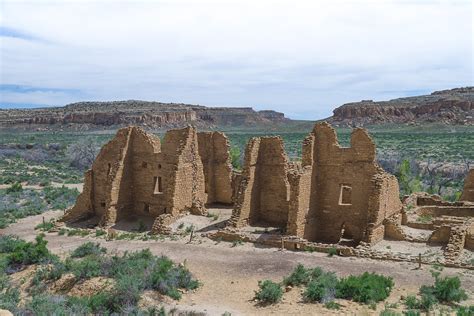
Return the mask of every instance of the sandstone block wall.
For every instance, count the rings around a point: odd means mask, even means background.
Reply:
[[[252,138],[247,145],[245,153],[245,159],[240,182],[238,185],[236,201],[231,221],[234,226],[239,227],[249,224],[252,225],[259,224],[276,226],[285,229],[287,225],[289,208],[290,192],[290,184],[288,178],[288,159],[283,147],[283,140],[279,137],[263,137],[261,138]]]
[[[128,127],[119,130],[114,138],[102,148],[90,170],[86,172],[83,192],[79,196],[74,207],[69,210],[64,217],[65,221],[77,219],[83,216],[97,216],[102,226],[110,226],[119,220],[126,217],[136,215],[155,217],[161,214],[170,214],[174,217],[184,210],[199,213],[205,212],[204,205],[207,198],[203,167],[198,150],[198,137],[195,129],[191,127],[167,132],[162,145],[158,137],[146,133],[138,127]]]
[[[365,130],[358,128],[353,131],[351,137],[351,147],[345,148],[340,146],[334,129],[328,123],[320,123],[315,126],[313,133],[315,140],[313,155],[314,161],[312,171],[311,198],[304,237],[311,241],[338,242],[342,236],[358,241],[375,242],[383,238],[383,220],[401,211],[402,207],[399,197],[398,182],[394,177],[385,173],[375,162],[375,145]]]
[[[345,149],[339,145],[334,129],[327,123],[316,124],[313,131],[303,142],[301,163],[289,163],[280,138],[276,137],[254,138],[249,141],[246,149],[244,166],[236,195],[236,202],[231,222],[235,226],[254,225],[260,221],[271,223],[281,227],[286,227],[286,234],[304,238],[310,241],[320,241],[336,243],[343,237],[374,244],[384,238],[385,232],[384,220],[402,212],[402,205],[399,198],[398,182],[395,177],[384,172],[375,161],[375,145],[364,129],[354,129],[351,138],[351,147]]]
[[[210,204],[215,203],[232,204],[232,197],[233,193],[232,184],[232,171],[231,158],[229,153],[230,147],[227,137],[222,132],[198,132],[199,155],[200,155],[204,170],[207,198],[206,202]]]
[[[460,198],[461,201],[465,201],[474,202],[474,169],[471,169],[468,174],[468,175],[465,180],[464,185],[463,192]]]

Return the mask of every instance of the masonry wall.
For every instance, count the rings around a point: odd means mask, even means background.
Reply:
[[[468,174],[465,180],[464,185],[463,192],[460,198],[461,201],[465,201],[474,202],[474,169],[471,169]]]
[[[247,146],[245,156],[245,160],[238,191],[236,203],[231,220],[234,226],[242,226],[247,224],[254,225],[259,224],[276,226],[286,229],[288,219],[290,195],[290,184],[288,180],[288,160],[283,147],[283,140],[279,137],[264,137],[260,138],[254,138],[250,140]]]
[[[356,128],[351,134],[351,147],[345,149],[339,145],[334,129],[328,123],[320,123],[315,126],[313,133],[315,139],[313,155],[314,162],[312,170],[311,197],[304,237],[311,241],[338,242],[344,232],[344,237],[360,241],[368,241],[371,233],[376,240],[383,236],[383,228],[382,221],[386,217],[401,211],[401,204],[398,198],[398,185],[395,178],[384,173],[375,161],[375,145],[365,130]]]
[[[232,169],[230,153],[229,154],[230,146],[227,138],[222,132],[200,132],[198,135],[199,153],[203,165],[204,171],[207,199],[206,203],[210,204],[215,203],[232,204],[232,196],[233,192],[232,185]]]
[[[146,133],[138,127],[127,127],[119,130],[114,138],[102,148],[91,169],[85,175],[84,191],[78,198],[74,207],[69,210],[63,220],[72,220],[85,215],[98,217],[102,226],[110,226],[124,218],[137,215],[155,217],[161,214],[170,214],[174,216],[184,211],[191,211],[197,213],[205,213],[204,204],[205,200],[203,167],[198,152],[197,134],[194,128],[190,127],[179,130],[173,130],[166,133],[162,147],[158,137]]]

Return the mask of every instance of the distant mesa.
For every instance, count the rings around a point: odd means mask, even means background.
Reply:
[[[152,128],[169,128],[184,127],[190,124],[202,128],[208,128],[228,126],[233,127],[263,125],[271,125],[275,123],[290,121],[282,113],[270,110],[256,111],[250,107],[209,107],[198,105],[127,100],[128,101],[98,102],[82,102],[69,104],[63,107],[38,108],[34,109],[12,109],[0,110],[0,128],[45,129],[89,129],[108,128],[112,129],[130,125],[135,125]]]
[[[333,112],[333,116],[328,120],[333,124],[337,126],[356,126],[392,123],[406,123],[410,124],[429,123],[435,122],[450,125],[474,125],[474,87],[465,87],[448,90],[437,91],[428,95],[400,98],[387,101],[381,101],[363,100],[359,102],[348,103],[336,108]]]

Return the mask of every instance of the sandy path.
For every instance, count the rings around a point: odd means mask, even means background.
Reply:
[[[309,266],[319,266],[327,270],[334,271],[340,276],[371,271],[393,276],[397,288],[387,301],[391,303],[398,301],[400,294],[415,293],[421,284],[429,284],[433,282],[427,265],[417,271],[414,264],[355,258],[333,257],[329,258],[326,254],[284,251],[273,248],[258,248],[250,244],[234,247],[225,242],[218,243],[198,236],[191,244],[186,244],[187,238],[176,241],[132,241],[116,240],[107,242],[103,239],[60,236],[56,233],[47,234],[48,246],[55,253],[63,253],[75,248],[89,239],[100,241],[111,252],[149,248],[155,254],[163,254],[178,262],[186,261],[189,268],[204,285],[195,293],[186,294],[178,305],[182,308],[206,312],[212,315],[220,315],[226,311],[230,312],[234,315],[273,314],[284,315],[297,314],[301,315],[328,314],[378,314],[383,308],[383,303],[379,304],[376,313],[365,306],[345,301],[339,301],[345,306],[337,312],[324,309],[321,304],[301,304],[300,290],[296,288],[285,294],[282,302],[273,306],[259,307],[252,300],[259,280],[268,279],[279,281],[299,263]],[[41,222],[43,214],[23,219],[0,232],[2,234],[15,234],[27,240],[32,240],[35,235],[33,227]],[[448,274],[459,274],[464,287],[472,294],[474,290],[474,272],[458,269],[447,268],[443,271]],[[59,215],[63,212],[52,212],[44,213],[46,219]]]

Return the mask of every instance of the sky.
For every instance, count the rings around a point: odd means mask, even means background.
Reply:
[[[345,103],[365,99],[382,100],[430,93],[437,90],[474,85],[473,0],[219,0],[119,1],[115,0],[27,1],[0,0],[0,108],[55,106],[81,101],[142,100],[221,106],[251,106],[256,110],[270,109],[283,112],[293,119],[320,119],[330,116],[334,108]]]

